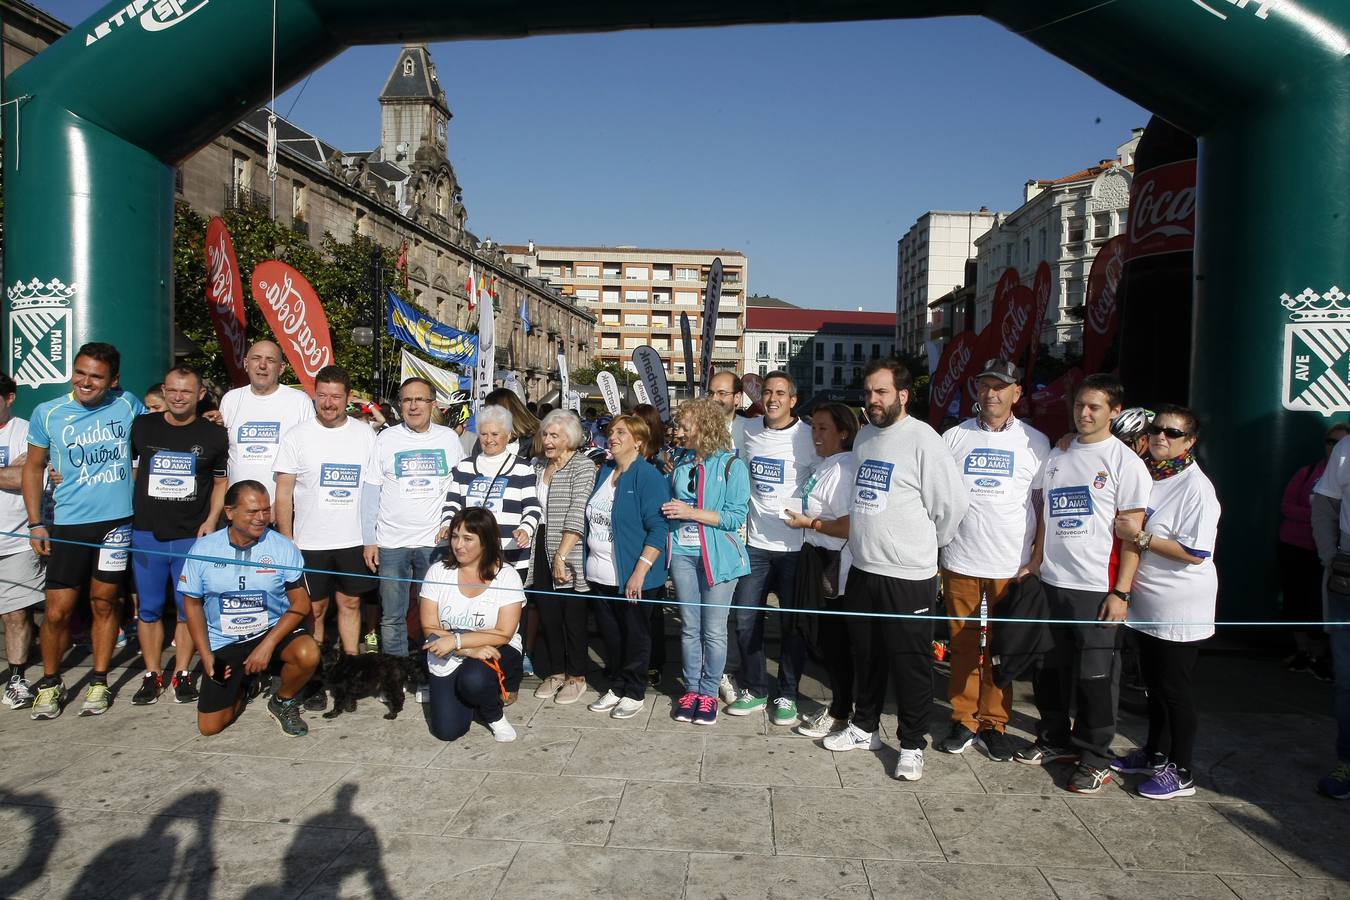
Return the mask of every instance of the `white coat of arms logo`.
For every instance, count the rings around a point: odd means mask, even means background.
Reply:
[[[55,277],[45,283],[37,277],[26,283],[20,281],[7,289],[10,312],[9,347],[9,369],[18,384],[34,388],[46,384],[65,384],[72,377],[72,301],[77,289],[74,284],[68,286]]]

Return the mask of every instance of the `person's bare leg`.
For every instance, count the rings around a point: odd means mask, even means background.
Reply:
[[[60,676],[62,660],[70,645],[69,627],[71,615],[79,593],[74,589],[60,588],[47,590],[44,619],[40,631],[40,646],[43,663],[44,677],[52,678]]]
[[[160,674],[162,666],[162,654],[164,630],[162,621],[152,622],[137,620],[137,634],[146,671]]]
[[[246,705],[248,700],[243,692],[232,707],[210,713],[198,713],[198,721],[199,733],[206,736],[218,734],[237,720]]]
[[[312,598],[312,604],[310,621],[311,631],[315,641],[322,647],[324,641],[325,631],[324,623],[329,602],[328,597],[321,598]]]
[[[119,629],[122,607],[119,586],[95,580],[91,582],[90,595],[93,622],[91,628],[91,639],[93,654],[93,671],[97,673],[107,673],[110,667]]]
[[[316,641],[302,637],[296,637],[282,652],[281,684],[277,696],[278,700],[288,700],[296,696],[312,678],[319,664],[319,650]]]
[[[174,639],[175,643],[175,673],[189,671],[194,650],[194,646],[190,631],[185,622],[180,621],[176,623]]]
[[[343,651],[348,654],[355,654],[359,652],[360,631],[361,623],[360,597],[337,592],[336,595],[338,607],[337,615],[339,636]]]
[[[7,662],[12,667],[16,666],[21,667],[27,663],[32,634],[32,625],[31,610],[25,609],[5,614],[3,618],[5,633],[5,645]]]

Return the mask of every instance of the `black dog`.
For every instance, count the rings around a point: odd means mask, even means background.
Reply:
[[[335,718],[343,712],[355,711],[358,699],[378,696],[389,708],[382,718],[394,720],[403,709],[405,686],[420,684],[419,671],[424,664],[421,653],[411,657],[398,657],[381,653],[349,655],[334,649],[324,651],[321,672],[321,683],[332,696],[332,709],[322,715],[327,719]]]

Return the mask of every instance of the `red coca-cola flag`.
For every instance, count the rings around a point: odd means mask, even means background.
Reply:
[[[1124,263],[1128,237],[1123,234],[1108,240],[1097,253],[1089,274],[1083,332],[1083,371],[1090,374],[1098,371],[1111,345],[1118,322],[1117,289]]]
[[[1194,246],[1196,198],[1196,159],[1192,158],[1170,163],[1137,173],[1130,190],[1127,260],[1162,254],[1192,251]]]
[[[760,416],[764,415],[763,398],[763,378],[756,373],[746,373],[741,378],[743,393],[750,401],[750,405],[746,410],[747,414],[753,416]]]
[[[213,217],[208,224],[204,246],[208,275],[206,294],[209,314],[218,337],[229,377],[236,387],[248,383],[245,365],[247,342],[244,299],[236,255],[227,227],[221,218]]]
[[[1052,296],[1053,284],[1053,273],[1048,262],[1042,261],[1036,270],[1032,291],[1035,302],[1033,313],[1033,323],[1030,328],[1028,361],[1025,370],[1028,381],[1028,387],[1035,387],[1031,381],[1040,345],[1040,338]]]
[[[953,338],[944,348],[936,369],[931,373],[929,391],[929,423],[936,427],[947,413],[952,401],[958,397],[967,372],[975,359],[980,340],[972,331],[965,331]]]
[[[1010,267],[1004,271],[996,285],[991,305],[991,318],[983,330],[979,333],[973,356],[961,378],[963,389],[961,394],[960,415],[964,417],[971,415],[976,398],[975,377],[987,361],[998,358],[1012,358],[1003,352],[1004,334],[1014,307],[1014,297],[1026,289],[1020,285],[1020,277],[1017,269]],[[1016,317],[1025,320],[1024,314]]]
[[[307,280],[291,266],[276,260],[271,260],[258,264],[251,276],[251,292],[306,393],[313,394],[315,377],[319,370],[333,362],[332,345],[327,321],[319,298]]]
[[[1066,372],[1059,378],[1049,383],[1041,390],[1034,392],[1031,398],[1035,428],[1052,437],[1076,431],[1072,410],[1073,396],[1084,377],[1083,370],[1076,367]]]

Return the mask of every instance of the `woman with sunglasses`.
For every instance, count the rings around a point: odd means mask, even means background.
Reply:
[[[679,456],[672,477],[674,499],[664,504],[661,512],[672,521],[671,576],[681,608],[681,641],[684,694],[674,703],[673,719],[708,726],[716,723],[718,694],[726,660],[728,615],[737,579],[750,571],[748,556],[738,532],[745,522],[750,494],[749,473],[745,463],[733,454],[726,414],[714,399],[703,398],[682,403],[675,414],[687,452]]]
[[[1192,760],[1198,721],[1191,679],[1201,641],[1213,634],[1218,580],[1212,557],[1221,509],[1213,486],[1196,462],[1194,450],[1200,427],[1192,410],[1175,405],[1160,405],[1148,427],[1149,456],[1146,461],[1153,480],[1146,519],[1141,527],[1124,515],[1116,519],[1116,535],[1140,553],[1140,563],[1129,599],[1126,624],[1138,633],[1141,670],[1148,690],[1149,724],[1145,745],[1111,761],[1114,771],[1150,776],[1136,788],[1142,798],[1161,800],[1195,795]]]

